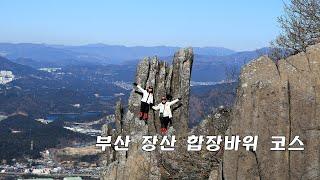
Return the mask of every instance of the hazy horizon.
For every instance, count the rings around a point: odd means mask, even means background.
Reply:
[[[67,1],[48,1],[32,0],[28,1],[4,0],[0,2],[0,19],[3,25],[0,31],[0,42],[17,43],[37,43],[71,45],[80,45],[101,43],[111,45],[138,46],[171,46],[186,47],[190,46],[197,47],[223,47],[237,51],[252,50],[268,46],[270,41],[274,39],[280,30],[277,23],[277,17],[283,13],[283,1],[274,0],[262,2],[254,1],[236,1],[228,0],[223,2],[206,0],[201,2],[169,1],[169,0],[153,2],[142,0],[138,2],[122,0],[118,1],[77,1],[73,0]]]
[[[132,45],[114,44],[98,43],[80,44],[56,44],[31,42],[0,42],[0,44],[16,44],[14,45],[23,44],[29,44],[40,45],[44,45],[52,47],[57,46],[68,46],[72,47],[72,46],[76,47],[83,46],[100,46],[98,45],[105,46],[116,46],[129,48],[140,47],[148,48],[159,47],[163,47],[182,48],[186,48],[190,47],[195,48],[221,48],[234,51],[237,52],[249,51],[253,51],[258,49],[267,48],[269,47],[267,43],[267,46],[250,49],[236,50],[228,47],[216,46],[180,46],[162,45],[149,45],[151,46],[145,45]]]

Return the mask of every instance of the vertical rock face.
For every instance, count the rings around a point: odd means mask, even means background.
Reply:
[[[116,103],[115,112],[115,124],[117,133],[121,133],[123,129],[123,108],[121,102],[121,100]]]
[[[176,144],[175,151],[166,152],[162,152],[160,157],[163,172],[162,175],[162,179],[200,179],[221,180],[222,174],[222,170],[221,161],[223,153],[222,148],[218,151],[213,152],[206,149],[206,145],[204,142],[200,151],[188,151],[187,144],[188,136],[196,135],[196,136],[217,135],[223,136],[230,122],[230,110],[222,108],[220,108],[213,112],[197,126],[192,129],[186,136],[180,137]]]
[[[183,134],[187,133],[188,128],[189,114],[189,105],[190,83],[190,76],[192,69],[192,61],[189,60],[193,58],[193,54],[192,49],[184,49],[186,50],[181,50],[176,53],[175,52],[173,63],[171,78],[171,84],[169,94],[171,94],[174,98],[181,97],[182,97],[181,103],[180,107],[176,109],[173,115],[173,119],[177,119],[173,122],[173,127],[176,129],[178,134]]]
[[[233,120],[229,129],[229,135],[239,135],[242,137],[248,135],[259,135],[257,151],[245,151],[244,147],[239,147],[239,151],[225,151],[223,165],[223,178],[227,180],[240,179],[315,179],[320,179],[320,104],[320,45],[316,45],[309,48],[306,53],[301,53],[279,61],[278,68],[268,57],[262,57],[252,62],[243,68],[240,78],[240,85],[238,89],[236,101],[233,112]],[[271,142],[271,136],[286,136],[286,149],[295,136],[299,136],[304,144],[304,151],[271,151],[270,148],[275,146]]]
[[[116,121],[117,128],[115,136],[122,135],[122,136],[129,135],[131,140],[129,147],[129,151],[125,152],[116,152],[114,161],[107,166],[102,174],[101,179],[116,179],[120,180],[133,179],[160,179],[161,177],[160,169],[158,165],[158,160],[159,152],[155,151],[151,152],[144,152],[141,148],[144,135],[156,135],[159,131],[160,125],[158,113],[151,110],[149,114],[148,126],[138,118],[138,114],[140,106],[141,95],[133,90],[131,91],[128,103],[128,108],[122,119]],[[144,88],[150,85],[154,87],[154,96],[155,104],[160,103],[161,96],[171,95],[174,99],[179,97],[183,100],[177,105],[176,109],[173,113],[173,126],[177,132],[175,135],[179,136],[188,131],[190,82],[193,59],[193,53],[191,48],[179,50],[175,55],[172,65],[170,67],[166,62],[159,61],[157,57],[143,59],[139,64],[137,68],[136,78],[136,82]],[[117,109],[116,112],[120,112],[121,105],[116,105]],[[116,117],[120,117],[123,115],[116,115]],[[118,129],[122,126],[122,130]]]

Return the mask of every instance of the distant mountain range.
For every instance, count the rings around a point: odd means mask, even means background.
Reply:
[[[96,63],[103,62],[107,59],[100,57],[92,56],[75,52],[61,48],[56,48],[49,45],[41,44],[36,44],[24,43],[18,44],[4,43],[0,43],[0,55],[5,57],[15,62],[36,67],[56,66],[71,65],[81,64],[88,63]]]
[[[55,73],[51,73],[33,68],[28,66],[12,62],[6,58],[0,57],[0,70],[12,71],[14,75],[15,80],[4,85],[0,85],[0,113],[10,114],[19,111],[27,113],[35,117],[44,117],[50,112],[76,112],[99,111],[106,111],[111,112],[115,102],[118,98],[117,94],[123,94],[125,98],[128,90],[124,89],[113,83],[113,82],[122,80],[131,81],[133,78],[134,70],[120,65],[112,65],[104,66],[100,65],[84,66],[67,66]],[[81,104],[81,107],[74,107],[73,104]],[[117,74],[122,72],[123,76]],[[96,93],[99,97],[95,97]]]
[[[5,58],[0,56],[0,70],[4,70],[11,71],[16,75],[21,76],[31,76],[31,75],[35,76],[48,77],[49,75],[48,73],[41,71],[35,69],[26,65],[18,64],[20,63],[15,63]]]
[[[120,97],[125,105],[130,91],[116,84],[122,83],[127,84],[134,82],[136,65],[141,57],[158,55],[160,59],[170,62],[172,58],[171,54],[180,47],[138,47],[110,46],[101,44],[81,46],[67,46],[36,44],[16,44],[0,43],[0,70],[12,71],[16,79],[8,84],[0,85],[0,114],[8,115],[22,112],[28,116],[15,115],[0,122],[0,144],[5,145],[0,148],[0,159],[10,159],[27,155],[35,156],[45,148],[57,146],[65,137],[71,140],[83,139],[88,137],[62,129],[60,122],[53,122],[55,124],[43,125],[33,120],[36,118],[46,118],[53,113],[70,113],[101,112],[107,114],[113,113],[115,103]],[[255,58],[268,52],[268,47],[257,51],[237,52],[223,48],[207,47],[209,48],[194,48],[195,54],[192,75],[192,81],[211,82],[223,81],[226,77],[225,72],[226,68],[236,68],[237,74],[242,65]],[[216,107],[222,104],[227,106],[233,103],[237,83],[224,84],[211,86],[192,86],[190,104],[193,108],[190,124],[195,126],[202,119],[203,115],[209,113],[212,107]],[[52,73],[37,69],[41,67],[62,67],[58,72]],[[33,154],[29,150],[31,139],[34,143],[36,148]],[[20,149],[19,152],[4,151],[8,147],[12,149]],[[82,106],[74,107],[75,103]],[[49,139],[47,142],[42,139]]]
[[[125,46],[120,46],[100,44],[90,44],[92,45],[78,46],[55,46],[56,48],[60,48],[68,50],[79,53],[86,54],[94,55],[102,57],[106,57],[113,61],[121,62],[127,60],[140,59],[147,56],[168,56],[172,54],[182,47],[162,46],[156,46],[152,47],[138,46],[129,47]],[[196,54],[200,54],[212,56],[221,56],[233,54],[235,51],[226,48],[220,47],[193,47]]]
[[[119,64],[125,61],[136,60],[148,56],[169,56],[179,49],[181,47],[159,46],[149,47],[139,46],[131,47],[100,44],[94,44],[79,46],[50,45],[44,44],[40,44],[22,43],[18,44],[8,43],[0,43],[0,55],[21,63],[29,63],[34,66],[37,65],[42,66],[46,63],[54,66],[59,65],[66,65],[83,63],[98,64]],[[194,53],[211,56],[223,56],[235,53],[235,51],[226,48],[218,47],[194,47]]]
[[[150,47],[138,46],[132,47],[107,45],[103,44],[94,44],[79,46],[50,45],[44,44],[40,44],[22,43],[18,44],[8,43],[0,43],[0,55],[5,57],[16,63],[29,66],[34,68],[47,67],[84,66],[109,65],[125,65],[124,68],[134,69],[139,60],[147,56],[153,56],[157,55],[161,59],[171,63],[173,53],[181,47],[160,46]],[[194,61],[194,65],[192,79],[194,81],[220,81],[225,79],[225,69],[232,66],[239,71],[241,66],[251,60],[256,58],[261,55],[268,53],[269,48],[264,48],[253,51],[246,51],[238,52],[222,47],[194,47],[195,56]]]

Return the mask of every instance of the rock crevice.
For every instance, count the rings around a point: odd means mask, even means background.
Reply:
[[[161,179],[161,174],[159,164],[159,151],[149,152],[144,152],[141,148],[144,135],[155,135],[159,134],[160,125],[160,121],[157,113],[150,110],[148,124],[146,125],[144,121],[139,120],[138,115],[140,104],[141,95],[133,89],[129,98],[127,112],[119,114],[121,105],[117,103],[116,110],[116,132],[112,135],[113,137],[129,135],[131,140],[128,152],[116,152],[115,155],[114,161],[109,163],[103,171],[102,174],[101,179],[116,179],[120,180],[133,179]],[[148,86],[154,86],[154,100],[155,104],[160,103],[161,97],[168,95],[175,99],[181,97],[182,99],[179,105],[180,107],[173,112],[173,127],[176,131],[176,136],[181,136],[188,132],[189,110],[189,102],[190,86],[191,72],[193,61],[193,52],[191,48],[185,48],[187,49],[182,49],[175,53],[172,64],[170,65],[164,61],[160,61],[157,57],[145,58],[140,62],[137,68],[135,82],[139,84],[144,88]],[[119,127],[122,127],[120,131]]]
[[[259,135],[257,151],[254,159],[251,152],[245,151],[243,147],[236,151],[226,151],[224,155],[223,173],[224,178],[228,180],[237,179],[315,179],[320,178],[320,117],[316,115],[320,108],[319,102],[320,80],[320,45],[316,45],[307,49],[306,53],[301,53],[279,61],[277,68],[269,57],[261,57],[245,66],[242,71],[239,79],[241,84],[238,89],[236,102],[234,106],[231,125],[229,129],[229,134],[242,136],[251,135]],[[286,136],[286,149],[295,136],[299,136],[304,143],[304,151],[271,151],[270,148],[275,146],[271,142],[271,136]],[[316,129],[314,132],[310,129]]]

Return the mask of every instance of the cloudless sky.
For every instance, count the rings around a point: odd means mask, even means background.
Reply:
[[[229,48],[236,50],[251,50],[266,46],[275,38],[280,31],[276,18],[283,13],[283,1],[278,0],[189,0],[112,0],[18,0],[0,0],[0,42],[61,44],[70,45],[78,45],[98,43],[133,46],[139,45],[148,46],[164,45],[177,46],[217,46]]]

